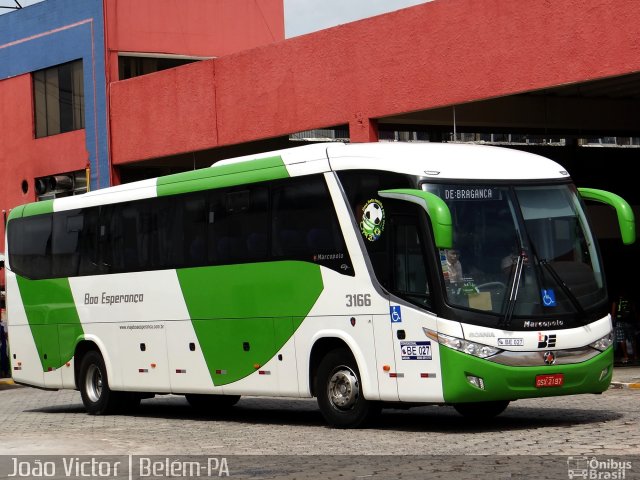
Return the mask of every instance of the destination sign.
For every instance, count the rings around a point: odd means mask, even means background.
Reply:
[[[448,188],[444,190],[444,199],[449,201],[476,200],[500,200],[500,194],[499,190],[495,188],[475,187],[468,187],[466,188]]]

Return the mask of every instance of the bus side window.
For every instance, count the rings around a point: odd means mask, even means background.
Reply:
[[[129,271],[138,271],[138,261],[137,256],[138,250],[137,243],[138,227],[137,216],[131,201],[123,204],[114,204],[101,209],[99,230],[100,252],[100,261],[102,273],[123,273]]]
[[[426,216],[417,205],[403,201],[388,199],[378,199],[381,211],[381,217],[384,221],[380,220],[378,235],[370,235],[362,231],[362,237],[373,269],[378,282],[391,293],[410,302],[430,309],[431,301],[426,264],[425,244],[420,226],[421,222],[426,223]],[[360,205],[355,208],[355,216],[361,230],[366,229],[362,225],[365,209]]]
[[[394,219],[393,256],[393,291],[398,295],[424,307],[431,307],[430,289],[428,284],[424,250],[421,240],[416,217],[410,216],[402,216]]]
[[[212,192],[210,210],[206,213],[210,238],[208,249],[208,264],[228,264],[267,261],[268,205],[268,188],[263,185],[254,185],[249,188],[245,187]]]
[[[98,207],[88,208],[83,210],[83,222],[82,229],[79,235],[78,246],[79,263],[78,268],[78,275],[95,275],[100,273],[98,258]]]
[[[100,273],[120,273],[142,271],[152,268],[152,258],[156,257],[152,250],[157,243],[154,239],[157,234],[157,210],[151,200],[142,200],[110,205],[100,210],[100,218],[97,230],[100,252],[98,266]]]
[[[272,253],[274,258],[298,260],[312,262],[346,275],[354,276],[352,266],[325,181],[321,176],[312,176],[284,182],[274,186],[272,190],[272,236],[273,242]]]
[[[214,233],[216,237],[216,251],[218,258],[218,263],[225,264],[229,264],[242,263],[247,261],[246,241],[243,237],[243,227],[248,217],[247,213],[250,208],[250,202],[251,194],[249,190],[245,189],[238,191],[223,191],[218,193],[221,197],[220,207],[216,213],[216,222],[214,228]]]
[[[269,260],[268,255],[269,207],[269,191],[266,186],[254,185],[249,191],[249,206],[236,215],[242,218],[240,238],[244,255],[243,261],[248,262],[261,262]]]
[[[184,236],[181,222],[178,221],[177,215],[177,211],[182,210],[181,203],[169,197],[162,197],[149,200],[151,202],[152,222],[152,234],[150,238],[150,260],[149,270],[156,270],[169,269],[181,264]]]
[[[181,231],[184,239],[182,247],[183,251],[181,256],[182,262],[176,262],[182,265],[189,267],[194,266],[201,266],[206,264],[206,255],[208,208],[205,196],[199,193],[198,195],[182,199],[181,206],[183,227]]]
[[[10,221],[9,235],[10,255],[10,265],[16,273],[27,278],[36,279],[51,278],[52,266],[51,256],[52,214],[39,215],[15,219]]]
[[[305,239],[306,224],[309,220],[308,216],[311,205],[309,196],[304,191],[300,182],[287,183],[272,187],[272,231],[273,245],[272,252],[275,258],[282,258],[308,260],[309,255]]]
[[[114,255],[113,272],[117,273],[139,270],[139,264],[142,259],[142,252],[138,247],[138,237],[141,233],[139,223],[138,212],[134,205],[126,204],[117,209],[119,216],[118,226],[112,226],[113,238],[117,240],[117,243],[120,247],[117,253],[119,255]]]
[[[53,214],[52,255],[52,277],[57,278],[77,276],[80,258],[79,243],[79,239],[84,225],[84,216],[82,211],[78,210],[71,210]]]

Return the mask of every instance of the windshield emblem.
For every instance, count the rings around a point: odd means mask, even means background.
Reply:
[[[538,348],[551,348],[556,346],[557,335],[555,334],[545,335],[541,332],[538,332]]]
[[[367,240],[372,242],[378,240],[384,230],[385,224],[385,212],[382,203],[376,199],[369,199],[362,209],[362,219],[360,223],[360,228],[362,233]]]
[[[556,358],[554,352],[550,351],[546,351],[543,355],[544,363],[547,365],[551,365],[555,364]]]
[[[543,304],[546,307],[554,307],[557,305],[556,300],[555,293],[553,289],[541,289],[541,296]]]

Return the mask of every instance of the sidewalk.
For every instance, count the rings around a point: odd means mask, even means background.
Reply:
[[[640,366],[615,366],[614,368],[612,382],[610,388],[616,388],[618,389],[627,388],[640,390]]]

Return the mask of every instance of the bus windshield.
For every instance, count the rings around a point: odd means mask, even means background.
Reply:
[[[553,316],[571,314],[581,318],[589,310],[605,301],[606,295],[602,270],[594,240],[587,225],[586,216],[574,185],[567,184],[546,186],[530,185],[519,186],[423,184],[423,189],[437,195],[446,202],[451,212],[453,228],[453,244],[451,249],[439,250],[439,264],[446,291],[446,301],[450,306],[492,313],[508,324],[512,317]]]

